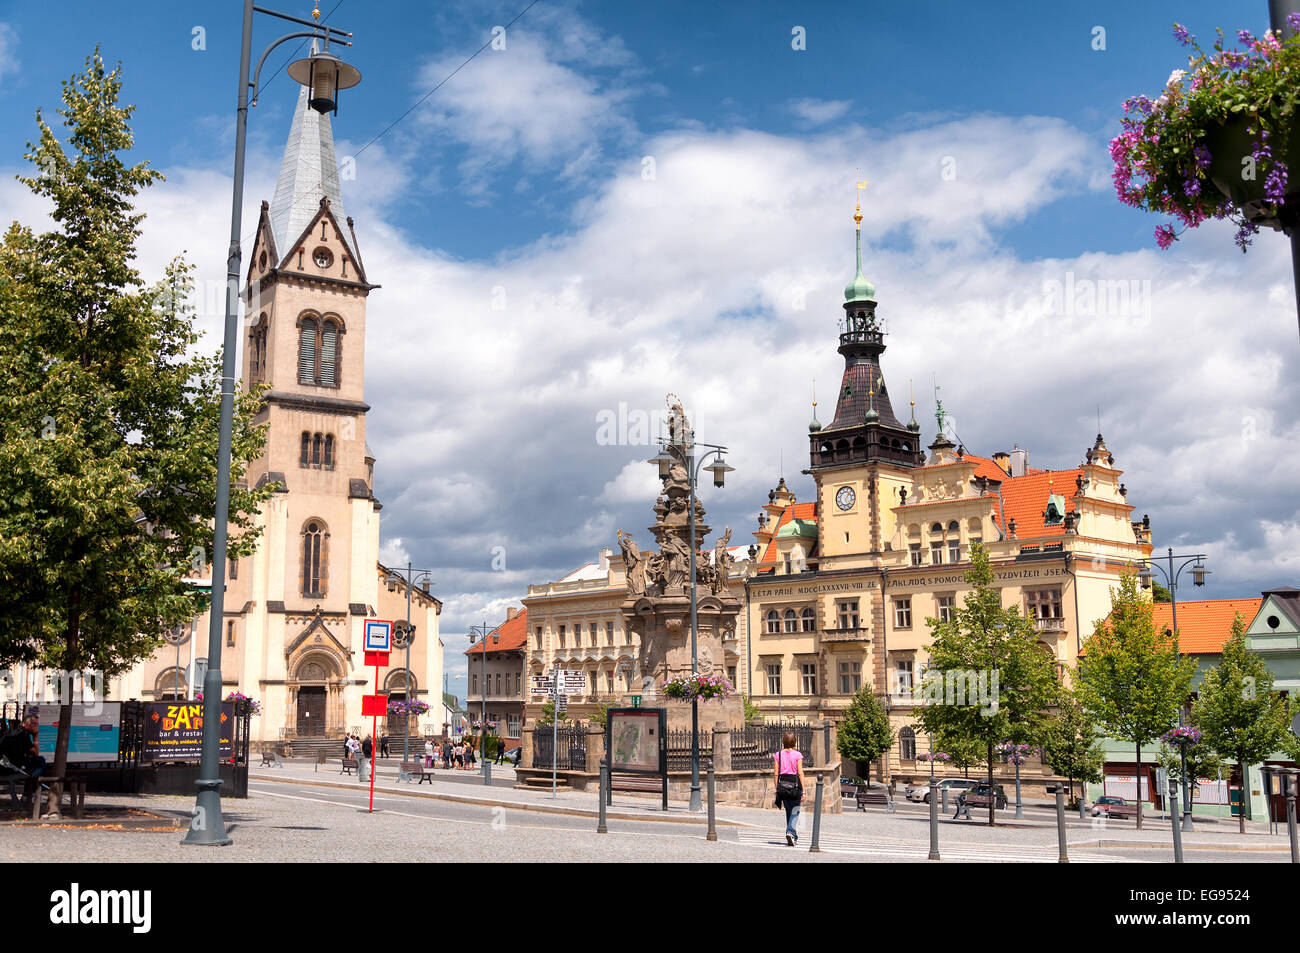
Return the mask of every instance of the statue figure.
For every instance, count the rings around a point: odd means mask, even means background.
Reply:
[[[712,591],[716,596],[725,590],[731,565],[734,561],[728,550],[732,530],[727,526],[724,532],[715,545],[712,584]]]
[[[664,588],[682,587],[686,584],[689,571],[690,548],[686,541],[679,536],[672,527],[665,527],[661,549],[661,553],[664,559]]]
[[[637,596],[642,596],[646,594],[646,565],[634,538],[622,530],[618,530],[618,538],[626,569],[627,590],[630,595]]]

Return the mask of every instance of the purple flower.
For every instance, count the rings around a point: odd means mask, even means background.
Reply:
[[[1193,148],[1193,154],[1197,170],[1203,170],[1209,167],[1212,159],[1210,151],[1203,143]]]
[[[1250,46],[1255,43],[1255,37],[1248,30],[1242,29],[1237,34],[1239,41],[1245,45]]]
[[[1154,234],[1158,247],[1163,250],[1168,249],[1173,242],[1177,239],[1177,235],[1171,225],[1166,224],[1156,228]]]
[[[1195,41],[1195,36],[1189,34],[1186,28],[1175,22],[1173,29],[1173,35],[1182,45],[1186,46]]]
[[[1300,32],[1300,13],[1292,13],[1287,16],[1287,24],[1293,32]]]

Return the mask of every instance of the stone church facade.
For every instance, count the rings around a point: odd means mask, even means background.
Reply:
[[[263,203],[246,273],[242,384],[268,388],[257,422],[269,426],[264,454],[249,466],[246,478],[256,486],[275,482],[277,490],[258,515],[262,536],[254,556],[228,564],[221,667],[227,693],[237,689],[263,702],[263,714],[253,719],[252,740],[265,742],[297,737],[337,737],[349,730],[370,731],[370,721],[361,717],[362,696],[374,691],[374,669],[363,666],[362,625],[364,618],[394,619],[405,632],[407,591],[378,560],[381,504],[373,494],[374,457],[366,443],[365,362],[366,303],[371,290],[351,218],[344,213],[329,117],[308,107],[306,87],[300,92],[274,198]],[[442,645],[439,638],[440,601],[418,586],[411,594],[411,672],[404,671],[404,651],[393,651],[379,686],[393,697],[413,696],[431,705],[428,726],[436,732],[442,676]],[[205,613],[193,626],[113,685],[113,697],[149,699],[184,696],[195,683],[193,658],[207,654],[208,617]]]

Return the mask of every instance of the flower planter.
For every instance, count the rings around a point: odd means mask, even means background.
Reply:
[[[1204,142],[1212,158],[1206,174],[1214,186],[1239,209],[1246,220],[1257,226],[1281,230],[1295,226],[1300,218],[1300,189],[1288,189],[1283,205],[1278,206],[1276,215],[1271,214],[1272,203],[1265,197],[1266,174],[1260,170],[1250,179],[1243,175],[1252,166],[1248,161],[1257,149],[1256,137],[1248,132],[1252,120],[1238,116],[1221,125],[1207,129]],[[1284,162],[1288,169],[1300,169],[1300,138],[1292,133],[1285,144],[1273,143],[1273,154]]]

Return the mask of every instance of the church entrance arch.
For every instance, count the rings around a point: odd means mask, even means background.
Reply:
[[[297,737],[324,737],[337,734],[343,730],[341,706],[341,669],[336,659],[324,652],[316,651],[303,655],[294,668],[289,687],[291,713],[288,726]]]

